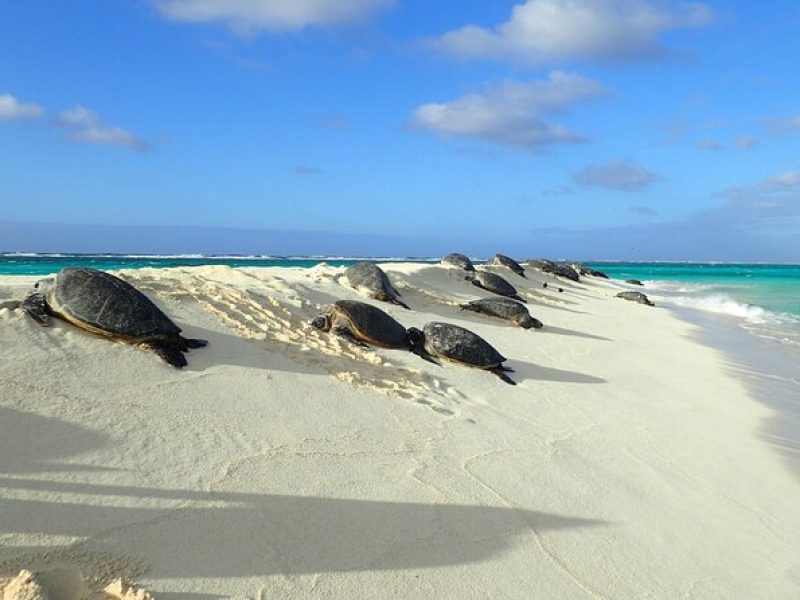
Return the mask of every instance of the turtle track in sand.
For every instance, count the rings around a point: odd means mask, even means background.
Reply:
[[[220,283],[193,272],[188,280],[175,281],[175,285],[169,285],[165,279],[151,280],[145,277],[127,277],[143,291],[176,300],[191,299],[242,338],[263,344],[266,350],[275,352],[297,363],[326,371],[342,382],[370,388],[389,396],[417,400],[441,414],[454,415],[459,412],[456,406],[464,396],[440,377],[393,362],[390,354],[403,351],[366,348],[359,347],[335,335],[321,332],[311,326],[310,321],[328,307],[308,300],[301,296],[296,284],[290,286],[279,278],[266,280],[253,278],[264,289],[257,291]],[[266,289],[272,284],[277,289]]]

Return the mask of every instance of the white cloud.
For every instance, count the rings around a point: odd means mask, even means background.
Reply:
[[[660,180],[660,176],[638,165],[623,161],[611,161],[602,165],[590,165],[572,175],[574,181],[585,186],[590,186],[628,192],[643,190],[654,182]]]
[[[655,57],[663,53],[658,39],[661,34],[672,29],[702,26],[713,20],[713,11],[707,5],[694,2],[667,2],[659,0],[529,0],[515,6],[509,20],[493,28],[471,25],[446,33],[434,41],[434,45],[449,54],[466,58],[511,59],[534,64],[584,58],[609,61],[628,61]]]
[[[322,27],[343,25],[363,20],[379,9],[393,5],[394,0],[157,0],[156,7],[164,17],[172,20],[194,23],[222,23],[238,34],[249,35],[260,32],[298,31],[308,27]]]
[[[65,129],[67,140],[77,143],[121,146],[144,152],[150,150],[151,146],[142,138],[120,127],[104,124],[98,114],[81,106],[77,106],[59,113],[56,123]]]
[[[786,171],[784,172],[747,186],[729,188],[724,194],[728,198],[733,201],[751,200],[756,197],[765,198],[771,196],[779,196],[787,194],[795,196],[800,192],[800,171]],[[797,207],[799,213],[800,211],[800,202]]]
[[[40,105],[33,103],[22,103],[10,94],[0,94],[0,121],[10,121],[28,118],[36,118],[44,115],[44,110]]]
[[[700,150],[712,150],[712,151],[720,149],[720,145],[717,141],[709,139],[705,139],[698,141],[695,145],[695,147]]]
[[[796,115],[796,116],[788,118],[770,118],[764,119],[762,123],[763,127],[772,133],[779,134],[789,133],[800,129],[800,114]]]
[[[735,139],[734,142],[735,147],[742,150],[747,150],[753,147],[757,144],[757,140],[754,137],[746,135],[742,135]]]
[[[547,145],[586,142],[585,137],[571,131],[561,125],[545,122],[542,118],[548,115],[565,114],[570,106],[580,102],[600,97],[606,93],[603,87],[596,81],[564,72],[552,72],[548,79],[526,83],[509,81],[480,93],[473,93],[448,103],[429,103],[416,108],[412,115],[411,124],[414,128],[429,130],[445,138],[459,136],[479,139],[495,143],[520,147],[533,152]]]
[[[312,175],[321,174],[324,172],[321,168],[313,166],[307,165],[296,165],[293,170],[295,174],[302,175]]]

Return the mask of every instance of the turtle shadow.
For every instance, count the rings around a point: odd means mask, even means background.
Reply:
[[[610,338],[565,328],[545,325],[545,326],[541,331],[544,333],[549,333],[559,335],[569,336],[602,341],[614,341]]]
[[[579,372],[546,367],[520,360],[511,359],[506,363],[514,369],[514,373],[509,374],[513,379],[518,382],[525,380],[584,384],[597,384],[608,383],[605,379],[591,375]]]

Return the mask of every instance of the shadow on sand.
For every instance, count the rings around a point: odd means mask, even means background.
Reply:
[[[4,434],[20,432],[4,438],[0,482],[0,532],[13,535],[90,537],[88,541],[62,546],[7,546],[0,549],[0,574],[14,574],[22,565],[36,568],[42,551],[65,557],[123,547],[126,554],[151,565],[150,578],[236,577],[430,568],[489,560],[518,545],[518,535],[605,525],[602,521],[510,507],[427,503],[274,494],[268,493],[269,483],[256,479],[248,482],[251,492],[206,491],[54,480],[43,473],[59,469],[65,454],[77,454],[99,449],[112,442],[99,433],[54,419],[4,408],[0,414]],[[20,472],[37,472],[37,478],[22,477]],[[172,593],[174,599],[190,596]]]

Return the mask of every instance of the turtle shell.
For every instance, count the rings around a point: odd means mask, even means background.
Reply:
[[[527,308],[522,304],[509,298],[487,298],[470,301],[467,306],[475,307],[480,312],[518,323],[521,326],[527,328],[541,326],[540,322],[532,318]]]
[[[334,303],[334,318],[338,316],[346,319],[356,337],[372,343],[388,347],[408,347],[406,328],[392,317],[380,309],[369,304],[357,301],[347,300],[341,300]]]
[[[62,314],[70,320],[112,335],[129,338],[145,338],[162,335],[180,334],[181,329],[164,314],[150,299],[124,280],[102,271],[88,268],[65,268],[56,275],[46,298],[51,309]]]
[[[502,277],[493,273],[484,271],[481,271],[476,274],[475,278],[485,289],[503,296],[513,296],[517,295],[517,289]]]
[[[365,288],[375,293],[383,292],[391,297],[395,297],[399,296],[384,271],[374,263],[368,262],[360,262],[348,268],[345,272],[345,277],[350,285],[355,288]]]
[[[424,326],[425,344],[426,350],[435,356],[439,356],[480,368],[491,368],[499,365],[506,360],[498,351],[485,340],[476,334],[466,329],[456,325],[438,322],[430,322]]]
[[[499,265],[507,267],[516,273],[520,275],[524,275],[524,269],[518,262],[511,258],[505,255],[501,254],[496,254],[492,260],[491,264],[495,265]]]
[[[449,264],[463,269],[469,271],[475,271],[473,263],[466,255],[459,253],[451,253],[444,257],[441,262],[444,264]]]

